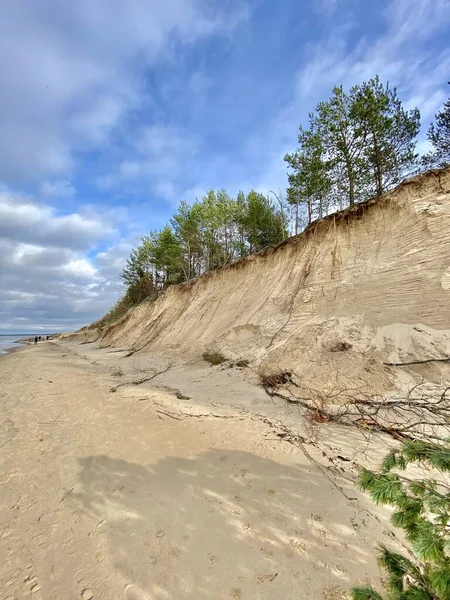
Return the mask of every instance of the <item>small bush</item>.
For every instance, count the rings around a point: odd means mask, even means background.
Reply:
[[[244,359],[242,359],[236,362],[236,366],[239,367],[244,368],[249,366],[249,361]]]
[[[347,351],[352,348],[352,344],[349,343],[344,341],[336,341],[329,346],[328,349],[331,352],[340,352]]]
[[[221,354],[218,352],[204,352],[203,355],[203,359],[207,362],[214,366],[222,364],[227,361],[226,357],[225,357]]]
[[[265,388],[273,388],[284,385],[284,384],[292,382],[292,374],[289,372],[280,372],[269,375],[265,375],[261,376],[261,385]]]

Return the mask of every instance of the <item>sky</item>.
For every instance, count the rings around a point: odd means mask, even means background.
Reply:
[[[132,247],[149,231],[163,226],[183,198],[191,202],[211,188],[224,188],[234,194],[240,189],[267,192],[286,188],[285,153],[296,148],[298,128],[319,101],[327,99],[334,85],[349,87],[377,75],[395,87],[407,108],[419,107],[422,115],[422,130],[417,149],[427,150],[426,129],[447,97],[450,74],[450,0],[381,0],[369,3],[356,0],[105,0],[18,0],[0,2],[0,333],[72,331],[104,315],[123,290],[118,276]]]

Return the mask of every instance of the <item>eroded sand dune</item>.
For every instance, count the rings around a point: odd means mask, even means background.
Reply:
[[[350,390],[375,395],[410,386],[424,377],[427,387],[449,382],[449,362],[431,362],[398,368],[383,363],[442,359],[450,355],[450,169],[412,179],[381,199],[325,219],[286,243],[184,285],[172,287],[154,303],[144,303],[115,324],[100,332],[94,327],[56,341],[45,342],[1,358],[2,384],[0,411],[0,588],[6,598],[162,600],[170,599],[333,600],[346,598],[350,585],[368,581],[381,586],[374,550],[380,541],[399,549],[401,542],[392,529],[387,509],[376,507],[353,485],[360,467],[377,464],[394,441],[374,430],[317,422],[297,406],[267,395],[258,384],[260,374],[289,370],[297,385],[324,392],[333,389],[333,401]],[[197,359],[207,350],[250,361],[250,370],[232,369],[229,363],[214,368]]]
[[[278,246],[183,285],[173,286],[155,302],[143,304],[130,312],[118,323],[101,332],[99,342],[147,352],[164,351],[180,355],[199,356],[205,351],[219,351],[230,359],[245,358],[265,373],[279,369],[292,372],[297,381],[306,387],[325,388],[336,385],[338,379],[343,388],[351,382],[381,393],[409,383],[391,372],[383,363],[446,357],[450,354],[450,169],[410,179],[385,196],[317,222],[302,234]],[[80,334],[85,339],[97,339],[99,335],[95,329]],[[348,350],[336,353],[343,341]]]

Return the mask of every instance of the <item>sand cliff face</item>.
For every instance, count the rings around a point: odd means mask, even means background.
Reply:
[[[317,222],[305,232],[276,247],[183,285],[172,287],[154,303],[146,303],[129,312],[121,321],[102,332],[102,344],[125,346],[137,351],[168,351],[177,354],[199,356],[206,350],[217,350],[231,359],[246,358],[263,371],[290,370],[298,380],[310,386],[333,386],[338,381],[358,381],[381,390],[390,389],[396,376],[383,363],[450,356],[450,168],[411,179],[383,197]],[[436,366],[434,377],[445,372],[444,367]]]

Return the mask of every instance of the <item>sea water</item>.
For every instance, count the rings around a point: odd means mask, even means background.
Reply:
[[[7,349],[15,348],[25,344],[14,343],[16,342],[30,336],[29,334],[19,335],[15,334],[13,335],[0,335],[0,355],[5,354]]]

